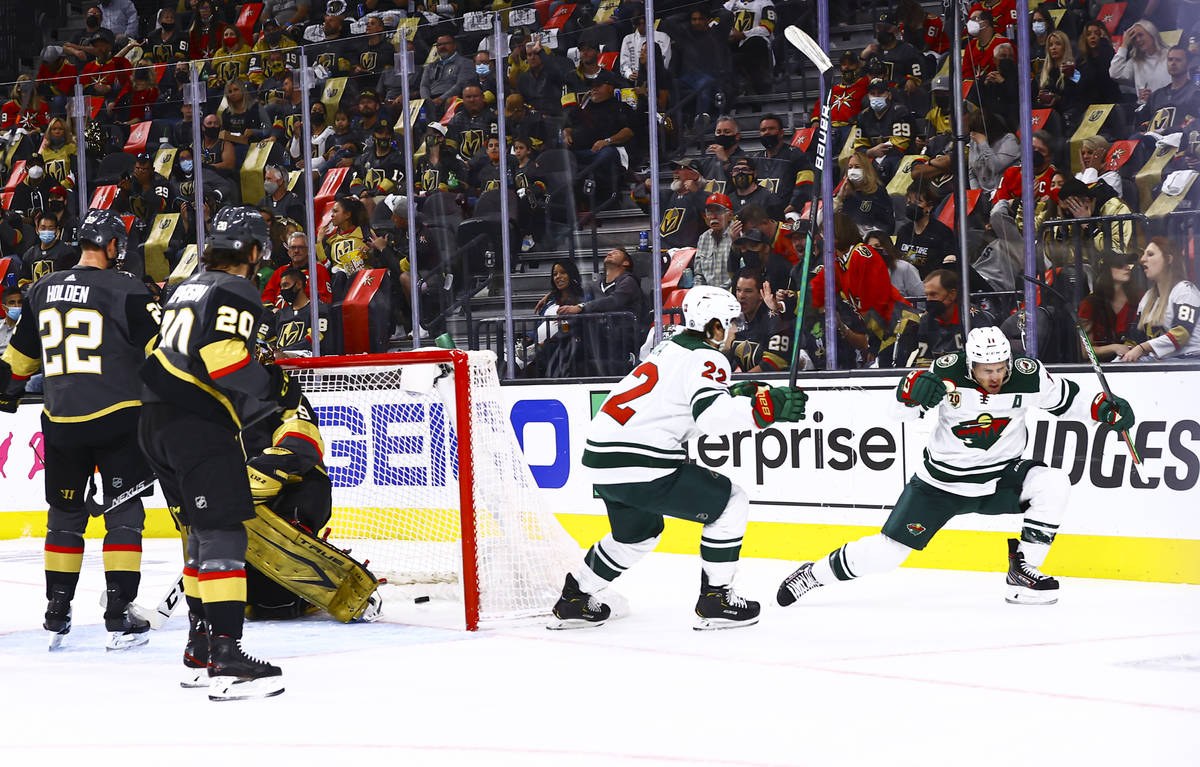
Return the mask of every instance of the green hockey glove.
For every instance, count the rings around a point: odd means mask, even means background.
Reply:
[[[1093,400],[1091,408],[1091,416],[1104,427],[1118,431],[1126,431],[1134,426],[1136,421],[1131,405],[1124,399],[1115,395],[1110,397],[1101,391]]]
[[[928,372],[914,371],[907,374],[899,383],[896,393],[897,400],[909,407],[923,406],[927,409],[932,409],[939,404],[946,393],[946,389],[941,379]]]
[[[753,412],[756,425],[761,429],[775,422],[796,422],[804,418],[807,394],[797,387],[785,387],[760,388],[754,397]]]

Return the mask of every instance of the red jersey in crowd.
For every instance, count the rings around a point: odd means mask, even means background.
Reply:
[[[880,254],[864,243],[859,243],[851,248],[847,253],[837,256],[835,264],[838,292],[864,319],[870,326],[873,319],[883,327],[889,327],[896,303],[908,304],[891,282],[890,273]],[[810,291],[814,307],[823,308],[824,292],[824,272],[822,269],[810,281]],[[878,319],[871,317],[873,312]]]
[[[864,75],[857,80],[849,84],[842,82],[833,84],[830,94],[830,103],[831,125],[835,127],[844,127],[853,123],[862,109],[870,78]],[[813,107],[812,122],[819,121],[821,104],[817,103]]]
[[[37,83],[48,85],[55,96],[68,96],[73,95],[74,84],[77,71],[76,66],[68,61],[65,56],[59,60],[60,66],[56,69],[51,68],[47,63],[43,62],[39,67],[37,75]]]
[[[282,277],[288,270],[294,268],[289,264],[275,270],[272,274],[262,292],[262,300],[265,305],[280,305],[280,285]],[[318,298],[321,303],[332,304],[331,277],[327,268],[322,263],[317,263],[318,285]],[[307,268],[303,270],[307,276]]]
[[[128,60],[119,56],[114,56],[102,65],[96,60],[88,62],[84,67],[81,73],[81,79],[86,94],[114,99],[130,84],[132,66]],[[94,92],[95,85],[103,84],[110,87],[111,91],[103,94]]]
[[[994,54],[995,50],[999,45],[1006,44],[1012,45],[1011,40],[996,34],[986,47],[980,47],[977,39],[972,38],[963,49],[962,66],[962,75],[964,80],[981,80],[995,68]]]
[[[41,131],[47,126],[49,118],[47,103],[42,102],[36,107],[28,109],[22,109],[16,101],[10,100],[0,108],[0,130],[6,130],[12,128],[23,128],[27,131]]]
[[[1004,171],[1001,182],[993,194],[992,200],[993,204],[1000,201],[1010,199],[1020,199],[1022,195],[1022,177],[1021,166],[1017,165],[1008,168]],[[1056,170],[1052,165],[1048,165],[1046,170],[1034,179],[1034,190],[1037,200],[1048,199],[1051,179]]]
[[[1015,0],[1000,0],[992,5],[982,1],[973,3],[968,12],[968,16],[975,11],[987,11],[991,13],[993,20],[993,27],[998,35],[1016,33],[1016,26],[1018,22],[1017,6]]]

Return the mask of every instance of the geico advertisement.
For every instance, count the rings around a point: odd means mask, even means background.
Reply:
[[[801,381],[810,394],[807,419],[795,425],[704,437],[686,446],[693,461],[727,475],[748,490],[755,520],[875,525],[883,521],[921,457],[930,421],[897,422],[891,415],[897,376]],[[1200,466],[1200,406],[1194,393],[1200,386],[1200,372],[1164,369],[1160,373],[1110,372],[1111,386],[1134,405],[1138,422],[1131,435],[1144,463],[1134,467],[1123,440],[1089,422],[1059,420],[1039,412],[1030,421],[1026,455],[1069,472],[1073,487],[1068,525],[1072,532],[1153,537],[1200,538],[1200,516],[1195,513]],[[398,506],[412,496],[453,507],[458,473],[456,432],[449,408],[434,397],[374,391],[349,394],[316,394],[312,397],[326,443],[326,461],[338,498]],[[569,384],[503,386],[499,402],[477,403],[476,418],[512,429],[548,508],[559,513],[604,513],[579,462],[590,421],[607,394],[608,385]],[[0,511],[29,511],[45,509],[39,404],[0,418]],[[1008,522],[972,515],[955,521],[966,528],[991,529]],[[1093,373],[1071,373],[1085,397],[1098,390]],[[477,471],[487,467],[490,447],[476,444]],[[162,506],[158,493],[146,505]]]

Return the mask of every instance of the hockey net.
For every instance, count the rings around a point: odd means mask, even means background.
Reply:
[[[541,504],[536,485],[511,427],[507,405],[502,401],[494,353],[438,349],[392,354],[298,359],[283,363],[300,383],[318,416],[333,493],[330,542],[352,549],[354,555],[391,584],[425,584],[424,595],[462,594],[468,628],[474,630],[480,621],[513,619],[548,613],[560,593],[563,578],[580,556],[579,546]]]

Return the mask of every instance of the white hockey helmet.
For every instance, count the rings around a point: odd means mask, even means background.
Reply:
[[[1000,328],[994,327],[978,327],[971,330],[965,344],[965,350],[968,366],[968,371],[973,373],[974,364],[988,364],[1002,362],[1006,362],[1010,374],[1013,367],[1011,344]]]
[[[704,334],[707,327],[713,319],[719,320],[727,335],[735,331],[743,310],[736,299],[729,291],[712,286],[697,286],[690,289],[682,301],[685,328]]]

